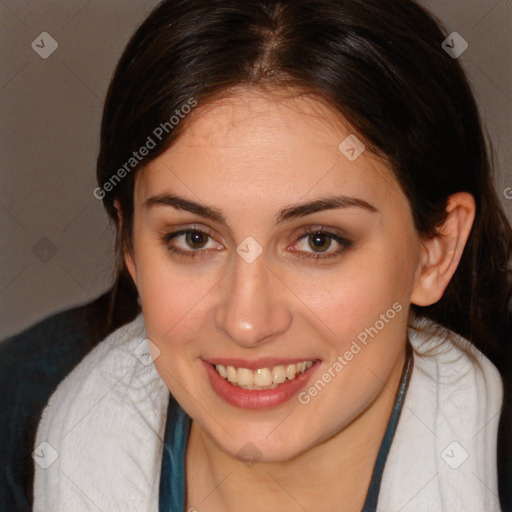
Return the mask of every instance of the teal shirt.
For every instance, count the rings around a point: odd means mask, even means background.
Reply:
[[[170,395],[165,432],[160,484],[159,505],[159,512],[185,512],[186,496],[185,464],[187,443],[191,425],[191,419],[176,401],[172,395]],[[412,348],[409,342],[407,348],[407,359],[403,372],[399,389],[396,396],[394,407],[383,438],[374,467],[364,506],[361,512],[376,512],[381,481],[388,453],[393,440],[408,386],[413,366]]]

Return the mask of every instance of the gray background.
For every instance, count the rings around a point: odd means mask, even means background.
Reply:
[[[116,63],[124,46],[136,27],[159,1],[151,0],[0,0],[1,45],[0,50],[0,340],[15,333],[52,313],[90,301],[108,289],[112,282],[113,232],[98,200],[93,197],[102,103]],[[512,109],[512,0],[424,0],[424,4],[445,23],[448,32],[457,31],[469,44],[468,50],[460,57],[474,87],[488,131],[495,148],[498,173],[496,186],[511,220],[512,201],[505,198],[504,191],[512,185],[511,161]],[[30,46],[42,32],[48,32],[58,43],[58,49],[45,60]]]

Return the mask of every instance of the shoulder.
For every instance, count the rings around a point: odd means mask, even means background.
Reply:
[[[67,411],[66,417],[84,407],[83,403],[77,399],[87,396],[89,401],[99,396],[105,387],[114,385],[119,379],[120,386],[116,386],[116,393],[121,387],[126,392],[130,391],[122,385],[122,379],[140,373],[142,363],[137,356],[141,357],[145,347],[144,326],[141,314],[134,321],[118,329],[102,341],[82,359],[80,363],[62,381],[49,400],[39,426],[39,430],[57,420],[60,412]]]
[[[503,396],[503,383],[498,370],[485,356],[466,340],[432,322],[415,320],[409,331],[409,338],[414,350],[414,365],[402,412],[387,462],[382,484],[382,505],[390,510],[400,509],[404,512],[413,510],[463,512],[499,511],[497,479],[497,435]]]
[[[145,335],[143,318],[140,314],[134,321],[118,329],[95,347],[60,384],[49,400],[38,427],[33,457],[35,462],[34,495],[34,510],[95,510],[96,506],[107,510],[125,503],[127,512],[137,504],[141,511],[154,498],[150,483],[156,479],[155,471],[161,458],[163,429],[169,393],[154,367]]]
[[[54,374],[60,372],[61,368],[70,363],[70,359],[75,360],[75,354],[78,354],[78,360],[105,336],[98,335],[104,328],[105,316],[95,315],[96,310],[100,309],[104,311],[107,305],[108,293],[87,304],[54,314],[38,322],[19,333],[0,342],[0,359],[3,364],[20,364],[40,373]]]

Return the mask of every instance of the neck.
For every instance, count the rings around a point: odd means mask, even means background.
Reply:
[[[338,510],[341,503],[345,512],[360,512],[364,504],[373,469],[395,401],[405,361],[405,352],[395,367],[388,381],[374,400],[349,424],[333,436],[289,460],[278,462],[259,462],[250,467],[223,451],[208,434],[193,421],[187,448],[187,511],[196,509],[201,512],[232,512],[242,510],[254,512],[273,510],[307,510],[311,512],[319,510]]]

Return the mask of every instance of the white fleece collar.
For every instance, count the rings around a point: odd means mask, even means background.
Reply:
[[[45,409],[38,428],[35,445],[34,512],[158,512],[160,476],[169,391],[155,369],[150,356],[141,314],[131,323],[119,329],[95,347],[59,385]],[[383,474],[377,512],[499,512],[496,451],[498,427],[503,393],[501,377],[491,362],[464,340],[452,334],[443,345],[438,327],[431,322],[423,322],[423,331],[409,329],[409,338],[414,349],[414,367],[400,418]],[[470,358],[461,348],[465,344],[475,356]]]

